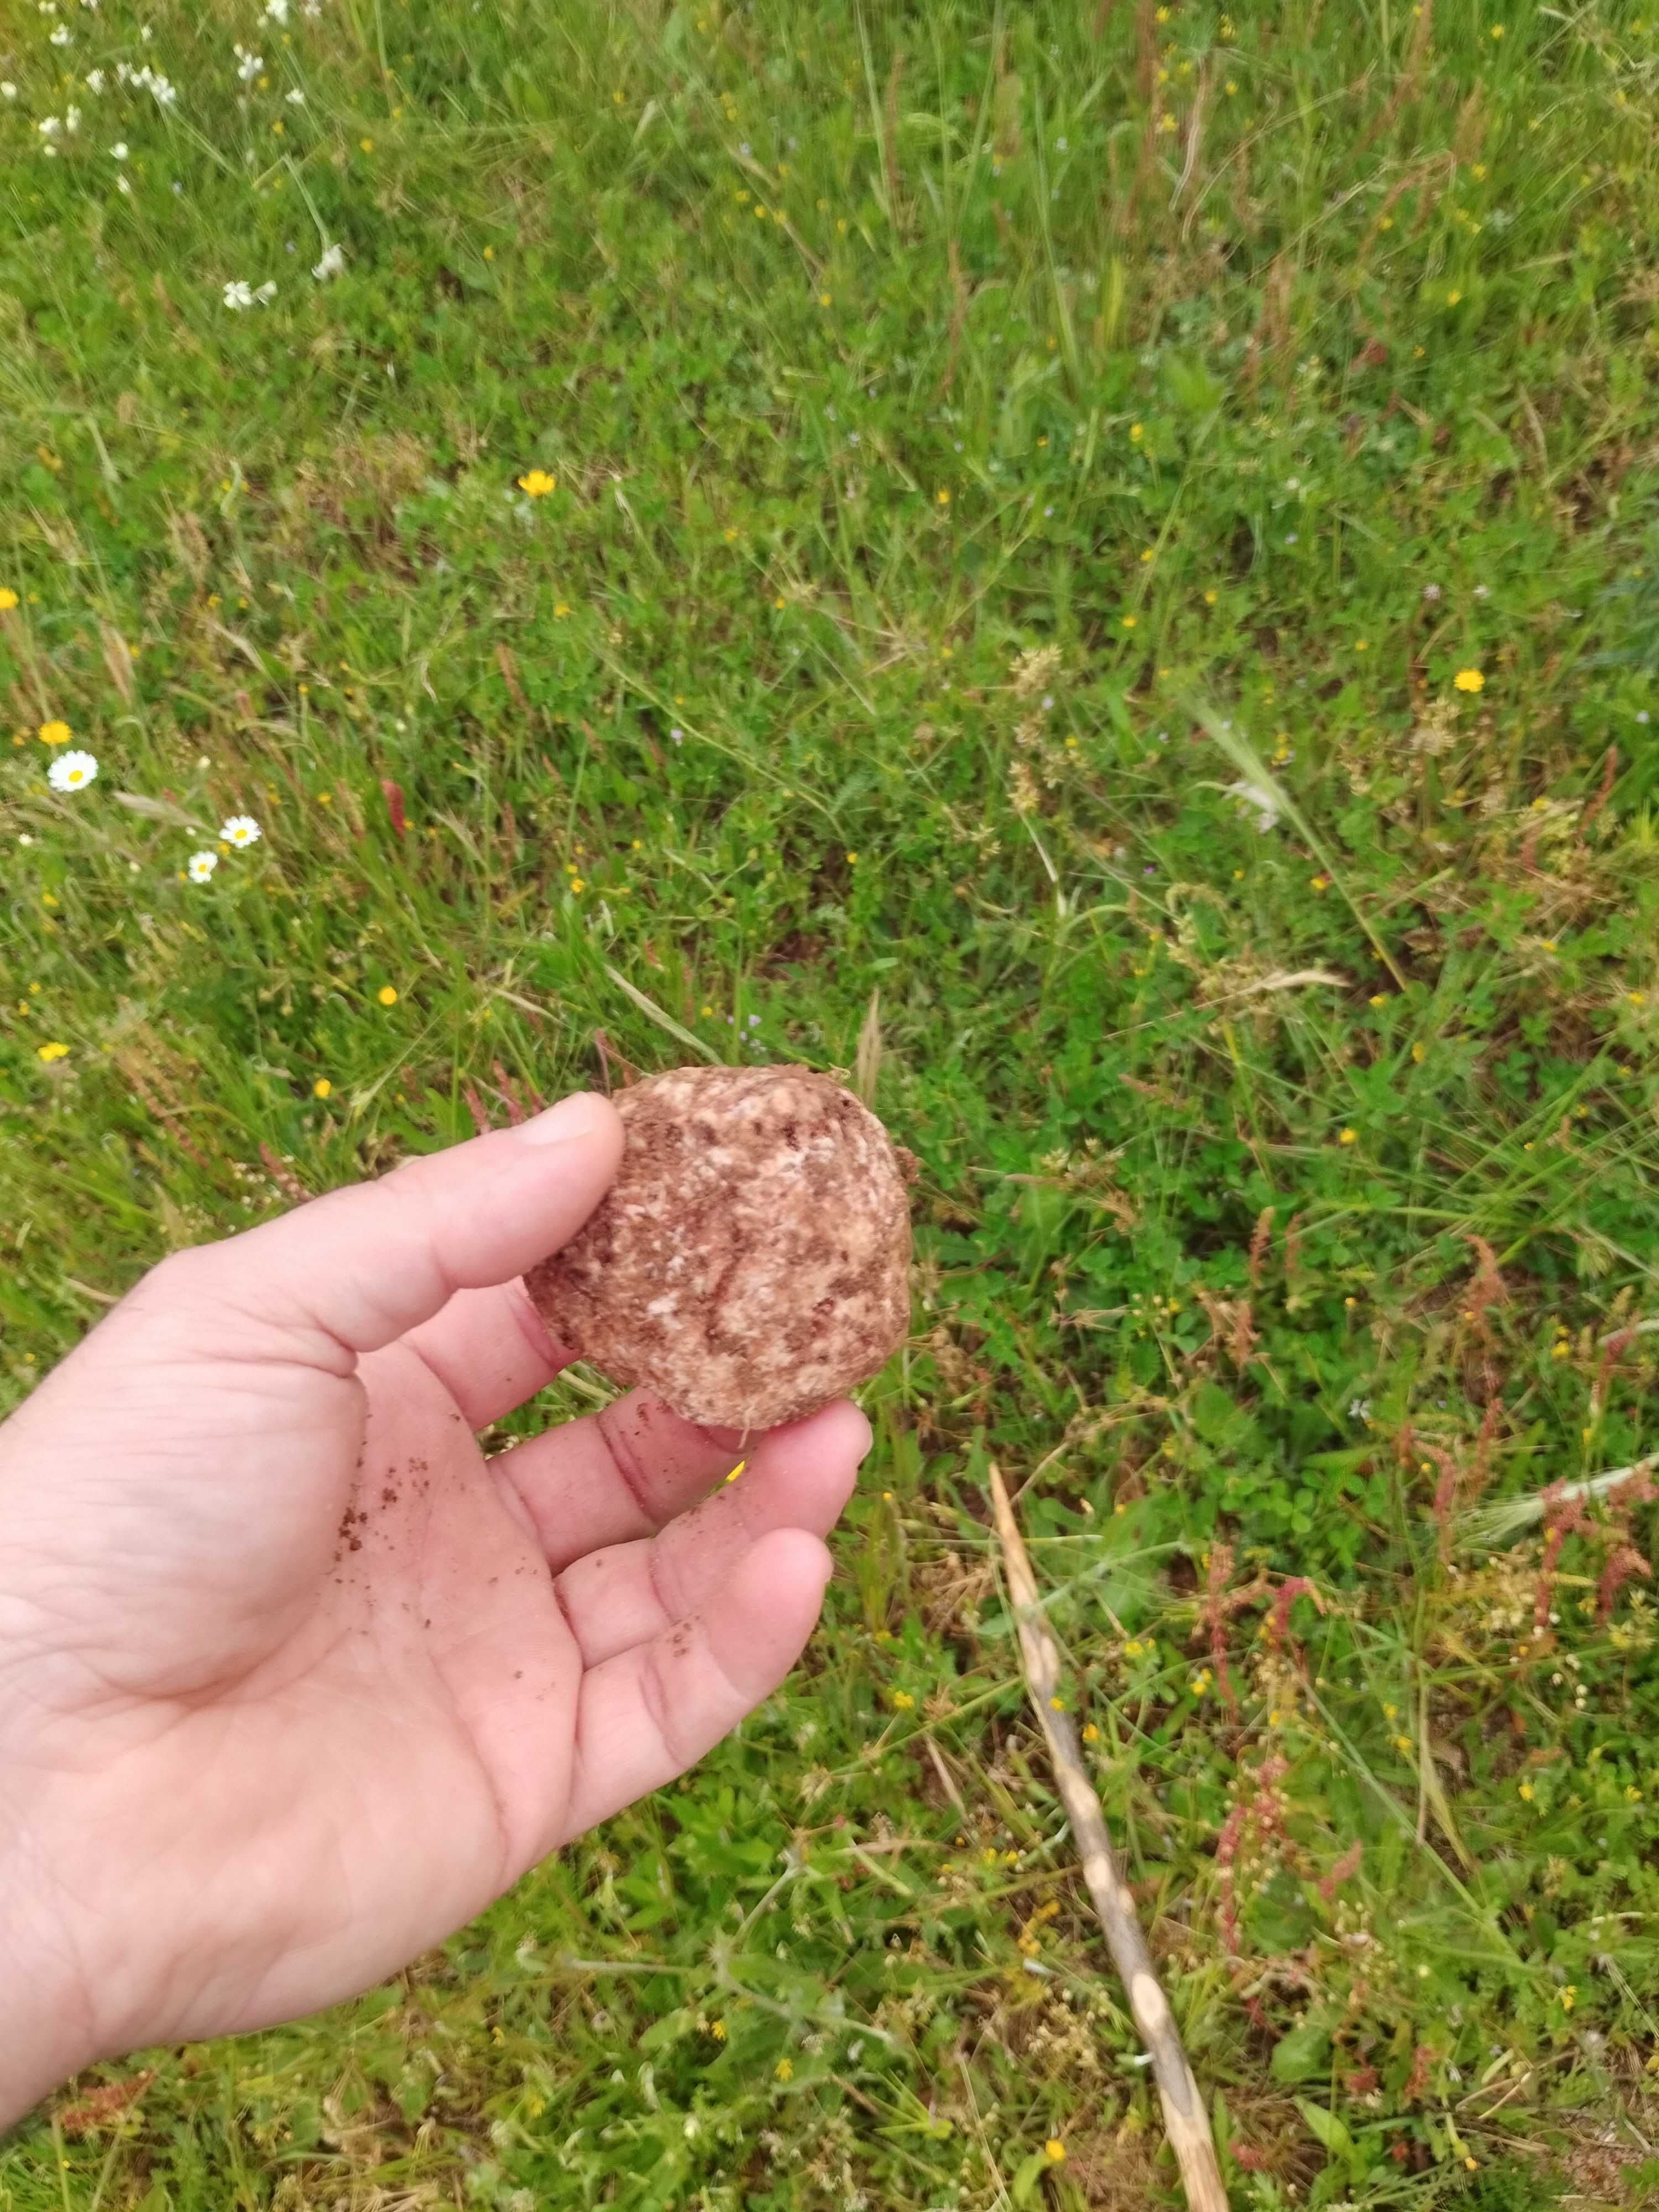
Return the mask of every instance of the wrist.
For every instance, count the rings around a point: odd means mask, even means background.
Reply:
[[[54,2087],[103,2054],[99,2046],[84,1951],[64,1913],[51,1899],[51,1886],[21,1847],[9,1846],[0,1831],[0,1988],[6,1991],[6,2002],[0,2013],[0,2132],[15,2123]]]

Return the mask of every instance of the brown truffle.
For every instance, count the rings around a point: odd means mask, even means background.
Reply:
[[[699,1424],[758,1431],[806,1415],[878,1370],[908,1328],[910,1234],[905,1168],[881,1123],[842,1087],[804,1066],[688,1066],[642,1079],[614,1099],[626,1131],[625,1153],[614,1186],[574,1240],[530,1273],[526,1285],[554,1337],[617,1382],[650,1387],[678,1413]]]

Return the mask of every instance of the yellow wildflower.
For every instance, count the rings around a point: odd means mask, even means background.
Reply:
[[[40,742],[49,745],[58,745],[68,742],[72,733],[70,726],[60,719],[51,719],[39,726],[38,734]]]
[[[399,994],[395,988],[388,984],[381,987],[377,993],[378,1000],[381,1006],[389,1007],[396,1003]]]
[[[318,1078],[313,1085],[313,1095],[319,1099],[325,1099],[331,1095],[332,1086],[331,1083],[327,1078]]]
[[[60,1042],[52,1041],[43,1043],[37,1048],[37,1054],[43,1062],[49,1064],[68,1055],[70,1047]]]
[[[520,488],[531,498],[538,498],[551,493],[556,488],[556,480],[551,475],[538,468],[532,468],[517,480]]]
[[[1477,667],[1467,667],[1458,671],[1454,678],[1455,688],[1468,693],[1477,693],[1483,690],[1486,679],[1482,672]]]

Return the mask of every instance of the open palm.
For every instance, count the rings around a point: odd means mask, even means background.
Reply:
[[[830,1566],[823,1546],[869,1439],[861,1414],[845,1403],[755,1443],[743,1480],[707,1493],[738,1456],[738,1437],[695,1429],[642,1394],[486,1461],[473,1435],[545,1384],[561,1362],[515,1277],[579,1228],[616,1171],[621,1126],[603,1100],[578,1097],[542,1117],[324,1199],[232,1241],[175,1256],[145,1279],[0,1431],[0,1849],[13,1972],[51,1996],[31,2052],[0,2050],[0,2118],[74,2063],[134,2045],[250,2027],[319,2006],[368,1984],[467,1919],[559,1843],[684,1770],[777,1684],[811,1630]]]

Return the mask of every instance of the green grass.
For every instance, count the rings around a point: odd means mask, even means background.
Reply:
[[[1635,2205],[1659,2183],[1659,1665],[1642,1577],[1597,1603],[1615,1547],[1651,1547],[1646,1507],[1569,1536],[1535,1635],[1539,1533],[1494,1554],[1467,1540],[1469,1508],[1646,1453],[1659,1301],[1659,752],[1647,720],[1659,668],[1659,27],[1622,7],[1103,5],[596,4],[325,0],[317,12],[13,5],[0,30],[0,546],[4,960],[0,1369],[16,1395],[158,1255],[504,1117],[515,1097],[595,1079],[605,1049],[647,1068],[702,1050],[851,1069],[873,1004],[882,1113],[922,1160],[915,1332],[868,1397],[879,1447],[841,1545],[826,1625],[796,1678],[688,1783],[613,1822],[394,1985],[323,2018],[236,2043],[167,2053],[123,2118],[82,2081],[0,2145],[3,2212],[224,2212],[228,2207],[1118,2207],[1172,2201],[1154,2102],[1024,1706],[984,1498],[988,1457],[1016,1482],[1098,1772],[1242,2206]],[[39,726],[61,719],[100,764],[91,789],[53,794]],[[265,833],[198,885],[185,864],[239,811]],[[176,103],[117,81],[117,61],[165,73]],[[1274,779],[1277,825],[1227,787]],[[537,1416],[592,1396],[578,1375]]]

